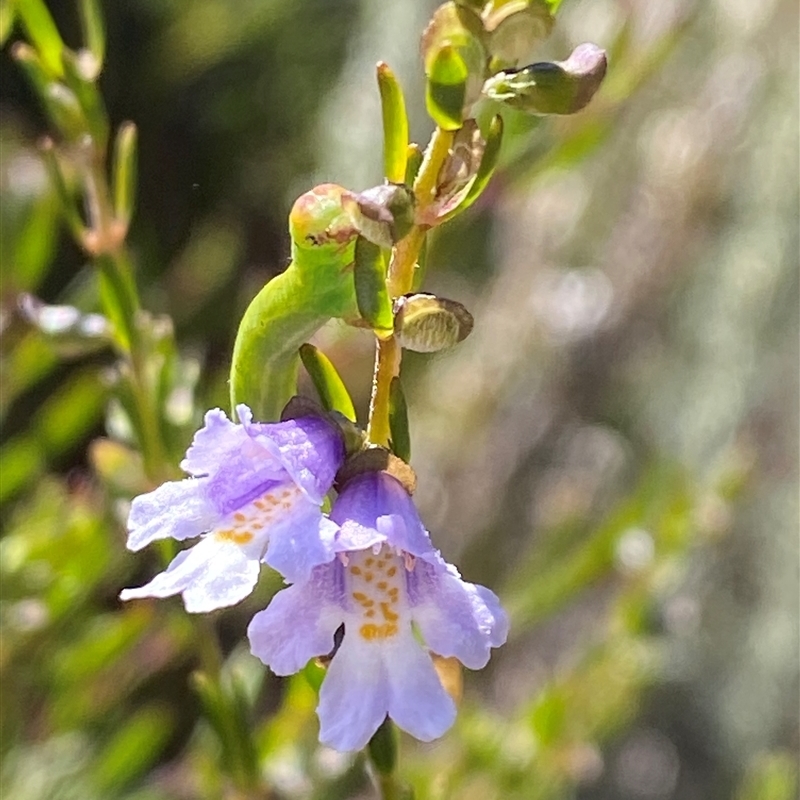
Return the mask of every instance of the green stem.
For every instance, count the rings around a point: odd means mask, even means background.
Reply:
[[[397,776],[396,772],[398,743],[396,729],[391,720],[387,717],[372,737],[367,746],[368,755],[377,776],[381,800],[408,800],[409,794],[407,789]]]
[[[147,364],[147,346],[137,323],[140,312],[140,303],[127,249],[124,243],[124,231],[117,225],[111,205],[111,198],[103,170],[94,162],[86,172],[84,181],[90,226],[89,236],[84,244],[91,253],[105,283],[107,295],[104,299],[104,310],[118,328],[116,343],[118,354],[127,365],[138,419],[138,430],[146,474],[155,483],[167,478],[171,472],[162,440],[159,416]]]

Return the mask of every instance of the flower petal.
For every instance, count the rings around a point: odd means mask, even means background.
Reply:
[[[438,565],[419,560],[409,575],[409,599],[413,607],[413,616],[428,646],[433,652],[446,657],[454,656],[471,669],[480,669],[488,663],[491,648],[500,646],[505,642],[508,632],[508,619],[496,595],[486,588],[463,581],[455,568],[442,562]]]
[[[128,549],[138,551],[155,540],[171,537],[180,541],[197,536],[213,527],[218,518],[218,513],[208,500],[206,478],[190,478],[180,481],[168,482],[153,491],[135,498],[132,503],[128,523]]]
[[[362,550],[379,543],[384,542],[400,550],[422,557],[435,553],[429,536],[421,522],[411,498],[400,483],[385,472],[368,472],[354,478],[347,484],[335,503],[330,517],[342,526],[337,541],[337,550]]]
[[[430,657],[415,639],[409,629],[387,648],[385,658],[389,684],[389,715],[399,727],[421,741],[430,741],[443,735],[452,725],[456,716],[456,705],[443,687]]]
[[[390,699],[388,682],[381,648],[345,631],[343,642],[331,662],[321,687],[317,712],[320,720],[320,742],[340,751],[351,751],[363,748],[383,721],[388,711]]]
[[[178,554],[165,571],[157,575],[145,586],[124,590],[119,594],[122,600],[146,597],[166,597],[182,593],[186,611],[193,613],[201,613],[235,604],[251,593],[257,581],[260,568],[259,560],[248,557],[238,545],[217,541],[212,535],[203,538],[198,544]]]
[[[205,475],[215,472],[219,466],[229,455],[238,451],[249,437],[243,426],[234,424],[220,408],[210,409],[205,415],[203,428],[197,431],[183,461],[180,465],[182,470],[195,476]]]
[[[252,653],[279,675],[288,675],[298,671],[313,657],[328,654],[333,648],[335,631],[341,622],[342,614],[338,602],[341,591],[341,565],[337,562],[315,568],[309,581],[295,584],[278,592],[265,610],[255,614],[248,627],[248,635]]]
[[[249,413],[243,415],[244,406],[238,406],[237,411],[248,434],[253,440],[270,452],[292,479],[314,503],[320,504],[333,482],[335,475],[342,463],[345,455],[342,438],[333,426],[320,417],[309,416],[277,423],[252,423]]]
[[[293,583],[306,580],[314,567],[330,562],[334,556],[334,542],[338,529],[337,525],[322,515],[320,508],[304,496],[300,496],[287,516],[270,528],[269,544],[264,560],[271,567],[282,574],[286,580]]]

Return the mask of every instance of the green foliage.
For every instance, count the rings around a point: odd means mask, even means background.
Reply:
[[[782,390],[793,360],[795,244],[796,200],[786,183],[788,156],[774,169],[789,104],[776,87],[786,69],[771,46],[787,4],[719,25],[701,5],[642,38],[645,18],[628,4],[611,3],[605,41],[615,66],[599,96],[575,118],[534,120],[485,98],[473,110],[475,63],[490,81],[511,83],[512,107],[542,90],[542,68],[512,72],[551,29],[557,3],[457,3],[468,17],[430,45],[427,88],[433,120],[461,131],[465,114],[477,113],[482,128],[459,139],[449,195],[434,196],[425,224],[461,217],[432,237],[428,259],[442,288],[472,299],[480,325],[458,353],[408,361],[402,378],[414,420],[422,512],[446,552],[463,554],[465,578],[493,585],[512,613],[512,640],[486,673],[468,675],[457,724],[442,742],[423,747],[389,731],[371,765],[362,755],[338,759],[318,747],[314,710],[325,667],[314,662],[288,681],[270,677],[240,645],[247,619],[279,588],[277,577],[244,605],[207,619],[188,618],[178,600],[121,606],[115,596],[171,556],[168,544],[144,562],[126,554],[122,521],[130,498],[171,477],[204,408],[226,404],[227,357],[236,322],[256,289],[286,264],[285,207],[313,171],[342,175],[310,142],[346,137],[360,154],[359,120],[346,106],[326,110],[347,50],[359,51],[358,27],[389,11],[344,2],[334,15],[309,2],[107,3],[108,39],[97,1],[79,1],[81,47],[68,50],[43,0],[0,0],[0,39],[26,37],[11,50],[52,128],[44,151],[32,146],[38,113],[15,87],[4,90],[1,272],[0,611],[4,647],[0,665],[0,794],[18,800],[155,800],[274,797],[331,799],[369,796],[376,771],[388,774],[395,756],[419,798],[553,799],[623,796],[624,761],[614,755],[637,725],[674,731],[682,770],[672,796],[780,800],[796,796],[795,721],[779,718],[792,704],[795,678],[780,684],[779,654],[791,643],[778,592],[793,550],[779,551],[792,472]],[[324,405],[352,419],[367,403],[359,348],[366,334],[342,322],[362,318],[388,332],[386,265],[373,244],[365,282],[341,283],[352,252],[319,262],[336,268],[317,299],[295,264],[282,274],[277,295],[251,319],[309,309],[298,334],[297,318],[241,358],[232,394],[274,416],[297,385],[298,348]],[[399,84],[380,74],[387,178],[412,187],[421,172],[422,150],[411,144]],[[410,458],[407,400],[396,377],[391,383],[390,438],[398,457]],[[611,309],[594,330],[580,328],[606,284],[585,282],[601,269],[611,287]],[[752,711],[734,689],[756,694],[773,681],[780,703]],[[287,381],[265,394],[255,364],[277,367]],[[756,620],[729,651],[725,641],[743,620]],[[745,84],[764,72],[758,103],[746,96]],[[751,172],[723,166],[752,150]],[[762,52],[757,68],[738,74],[736,58],[750,58]],[[678,705],[686,695],[703,696],[704,712]],[[574,21],[551,45],[559,50],[580,28]],[[586,447],[580,435],[601,434],[602,446]],[[550,286],[546,265],[569,278]],[[50,3],[59,25],[72,11]],[[752,681],[743,670],[747,657],[757,659]],[[113,336],[88,324],[110,319]]]
[[[392,330],[393,320],[391,302],[386,285],[386,263],[381,248],[360,236],[356,241],[353,267],[355,291],[359,312],[366,322],[377,331],[385,332]]]
[[[401,87],[388,65],[381,63],[376,68],[381,99],[384,136],[384,169],[387,180],[393,183],[403,183],[406,175],[407,155],[409,140],[407,115]]]
[[[352,400],[342,380],[332,363],[320,350],[309,343],[304,343],[300,349],[300,357],[314,384],[324,409],[328,411],[337,411],[352,422],[356,422],[356,414]]]

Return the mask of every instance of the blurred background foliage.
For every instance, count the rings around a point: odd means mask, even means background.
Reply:
[[[790,800],[797,797],[798,711],[798,10],[793,0],[563,0],[555,33],[536,56],[563,58],[579,41],[592,40],[610,51],[610,72],[598,96],[581,115],[538,122],[510,113],[501,172],[476,208],[439,231],[429,255],[429,289],[467,304],[477,319],[473,336],[446,356],[409,356],[404,364],[420,510],[438,545],[469,579],[495,587],[512,613],[512,638],[482,674],[469,674],[456,729],[430,746],[403,739],[401,767],[421,798],[583,800]],[[117,592],[153,574],[159,554],[133,558],[124,548],[125,503],[144,486],[140,459],[122,446],[125,419],[108,399],[112,358],[102,340],[44,336],[18,310],[23,291],[92,314],[100,308],[95,276],[68,235],[37,144],[47,124],[7,45],[0,80],[1,355],[0,726],[0,794],[10,800],[250,798],[253,773],[264,777],[274,798],[373,798],[362,758],[339,755],[316,745],[314,674],[278,681],[247,653],[244,626],[279,586],[274,575],[245,604],[201,620],[187,618],[178,599],[120,605]],[[238,319],[255,291],[288,262],[287,212],[294,197],[324,179],[360,190],[381,180],[381,131],[374,62],[387,60],[406,87],[414,139],[428,140],[417,40],[435,4],[411,0],[126,0],[105,5],[109,40],[101,86],[114,126],[130,118],[140,127],[138,206],[129,240],[145,309],[173,318],[185,375],[168,402],[178,432],[168,446],[176,465],[204,408],[226,405],[229,356]],[[316,342],[337,364],[365,417],[372,364],[372,336],[334,324]],[[212,630],[226,653],[218,688],[198,674]],[[80,45],[78,18],[72,2],[48,2],[67,45]]]

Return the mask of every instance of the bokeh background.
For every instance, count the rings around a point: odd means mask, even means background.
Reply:
[[[798,708],[798,8],[792,0],[563,0],[556,32],[534,55],[560,58],[587,39],[608,49],[611,69],[591,106],[575,117],[537,121],[511,114],[501,170],[479,205],[438,232],[429,254],[428,289],[466,304],[477,320],[472,336],[447,355],[407,357],[404,364],[420,510],[438,545],[468,579],[494,587],[512,613],[512,637],[482,674],[467,674],[459,722],[443,740],[426,746],[403,738],[401,766],[420,798],[598,800],[792,800],[797,797]],[[1,317],[0,578],[0,794],[9,800],[179,800],[250,797],[230,777],[230,761],[198,699],[195,674],[204,635],[177,600],[121,606],[115,595],[159,569],[158,553],[131,555],[123,548],[125,503],[142,485],[136,458],[114,447],[130,433],[109,391],[110,352],[44,337],[17,312],[21,292],[91,311],[99,309],[94,271],[64,231],[36,142],[47,129],[41,110],[6,48],[0,78]],[[435,4],[418,0],[123,0],[106,4],[109,49],[101,87],[115,125],[132,118],[140,131],[138,205],[130,240],[144,306],[173,319],[186,377],[169,410],[184,433],[172,452],[176,464],[204,408],[227,405],[226,375],[237,321],[256,290],[288,263],[287,213],[295,196],[324,179],[360,190],[381,181],[381,138],[374,63],[387,60],[405,85],[414,139],[424,144],[432,127],[424,112],[417,40]],[[278,681],[247,653],[246,622],[279,586],[266,574],[259,595],[210,619],[226,652],[224,671],[257,743],[258,765],[270,798],[373,798],[362,760],[317,747],[313,689],[303,677]],[[373,364],[370,334],[332,324],[315,341],[336,362],[364,416]],[[80,45],[78,18],[72,2],[48,2],[68,45]]]

